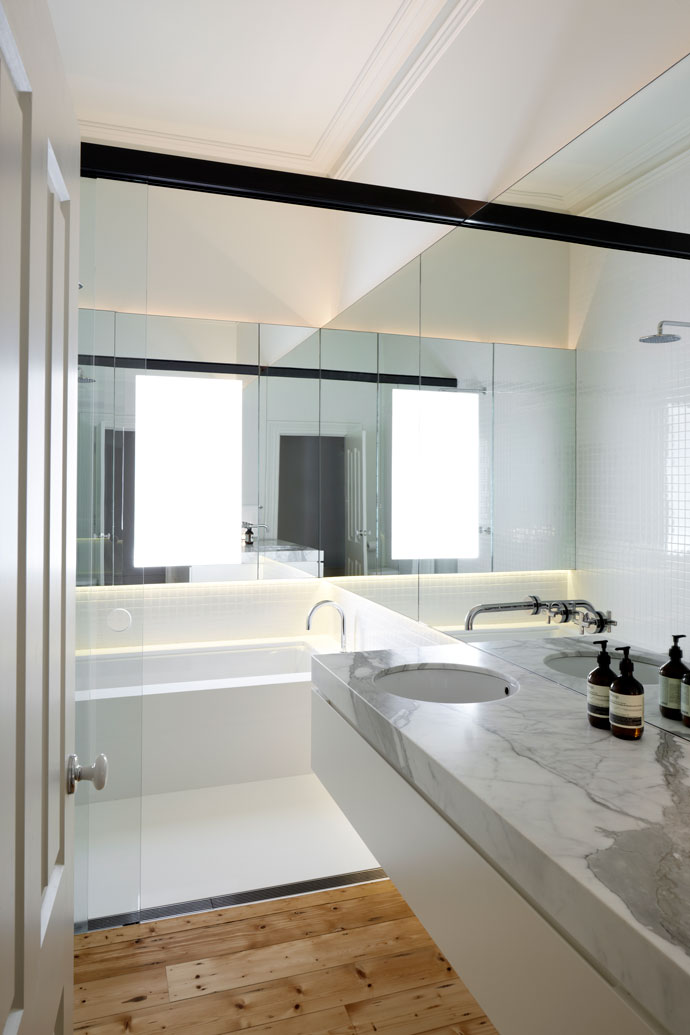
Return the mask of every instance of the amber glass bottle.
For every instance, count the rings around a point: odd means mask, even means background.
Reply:
[[[681,682],[688,670],[681,660],[683,655],[678,643],[679,639],[687,637],[683,635],[672,635],[673,645],[669,651],[669,660],[659,670],[660,675],[659,686],[659,709],[662,715],[668,718],[681,720]]]
[[[597,667],[589,673],[587,681],[587,714],[589,722],[592,726],[602,729],[609,729],[609,689],[616,677],[610,666],[611,656],[606,652],[607,640],[593,641],[595,645],[601,645],[601,650],[597,657]]]
[[[683,724],[690,727],[690,670],[686,670],[681,683],[681,716]]]
[[[629,656],[630,646],[614,648],[623,652],[624,656],[620,662],[620,676],[613,681],[610,690],[610,711],[609,718],[611,731],[615,736],[625,739],[639,739],[644,733],[644,686],[633,677],[634,665]]]

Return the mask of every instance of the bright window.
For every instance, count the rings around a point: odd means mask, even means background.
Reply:
[[[242,382],[223,379],[142,375],[136,377],[135,491],[134,526],[134,562],[137,567],[239,563],[241,542]]]
[[[426,559],[477,558],[479,551],[479,415],[477,394],[439,391],[392,389],[392,456],[391,555],[393,559]]]

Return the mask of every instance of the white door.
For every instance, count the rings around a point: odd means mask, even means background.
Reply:
[[[362,429],[345,435],[345,476],[346,540],[345,547],[346,575],[368,575],[368,543],[373,531],[367,527],[366,459],[366,431]]]
[[[0,1027],[13,1035],[46,1035],[71,1031],[73,896],[72,832],[73,808],[65,793],[65,763],[73,738],[74,467],[75,443],[72,418],[76,386],[73,314],[76,310],[76,239],[79,144],[45,0],[0,0],[0,460],[2,495],[0,510],[0,841]]]

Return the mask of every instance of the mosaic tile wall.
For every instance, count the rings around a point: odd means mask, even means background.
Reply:
[[[666,650],[672,633],[690,632],[690,328],[663,328],[680,336],[678,343],[642,344],[638,338],[652,334],[661,320],[690,321],[690,264],[683,260],[573,246],[571,266],[571,335],[577,346],[578,387],[577,588],[599,607],[610,608],[618,622],[615,636],[652,649]],[[644,225],[690,232],[690,162],[684,158],[673,161],[622,193],[604,208],[587,214]]]

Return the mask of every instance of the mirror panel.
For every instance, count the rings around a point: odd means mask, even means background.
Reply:
[[[668,203],[670,190],[673,196],[685,190],[688,143],[687,100],[690,90],[690,57],[685,57],[632,96],[518,181],[497,199],[500,203],[568,213],[673,231],[684,230],[682,209]],[[666,203],[656,204],[655,198],[666,198]]]
[[[565,566],[567,550],[553,549],[571,536],[571,522],[553,533],[554,514],[540,521],[536,491],[516,533],[502,531],[501,500],[510,497],[514,462],[496,453],[496,442],[518,443],[512,421],[522,424],[522,411],[546,399],[540,388],[511,407],[507,396],[519,380],[509,370],[511,345],[495,345],[499,333],[512,327],[512,339],[539,353],[532,344],[560,344],[564,322],[560,313],[563,257],[551,243],[462,230],[449,234],[361,296],[320,330],[309,326],[220,318],[222,275],[228,277],[227,308],[281,310],[283,299],[269,295],[281,278],[279,253],[260,274],[258,242],[248,245],[250,227],[265,234],[268,219],[275,221],[282,248],[295,241],[299,212],[294,207],[214,196],[195,200],[186,192],[107,182],[97,205],[99,232],[93,261],[115,240],[107,269],[114,282],[109,297],[129,311],[92,308],[84,321],[83,361],[93,353],[103,379],[80,418],[86,450],[86,409],[90,409],[91,435],[102,439],[80,481],[80,534],[91,525],[92,539],[107,534],[105,514],[120,521],[111,546],[80,543],[80,554],[95,550],[102,569],[91,574],[91,584],[301,577],[439,576],[519,569],[528,558],[534,567]],[[145,372],[168,376],[225,377],[243,381],[242,564],[199,565],[137,570],[132,561],[134,406],[135,378]],[[355,235],[344,234],[343,212],[316,233],[316,216],[308,209],[302,229],[308,240],[328,246],[328,262],[342,261],[368,241],[405,243],[402,221],[362,217]],[[122,268],[128,252],[113,208],[122,207],[122,225],[133,233],[140,201],[146,200],[146,291],[136,290],[142,275]],[[560,421],[535,409],[533,427],[548,419],[553,450],[559,457],[558,476],[567,482],[571,452],[559,445],[571,408],[563,406]],[[405,442],[393,433],[396,397],[402,413],[408,392],[418,393],[414,421],[418,433]],[[341,300],[377,275],[374,263],[340,283]],[[528,536],[532,549],[512,558],[504,543],[506,535]],[[453,535],[463,523],[477,530],[454,557]],[[416,530],[404,545],[394,545],[402,515],[412,520]],[[197,267],[215,257],[220,266],[206,282]],[[124,469],[113,444],[118,433],[125,440]],[[298,254],[296,264],[311,271],[315,257]],[[563,391],[572,388],[572,376],[561,364]],[[470,451],[457,448],[469,436],[478,443]],[[190,309],[216,310],[215,316],[192,316]],[[496,470],[506,478],[506,489],[493,485]],[[540,291],[550,298],[547,314],[537,298]],[[236,268],[241,249],[247,249],[243,271]],[[530,373],[542,389],[549,377]],[[472,504],[469,519],[467,486],[472,483]],[[533,529],[548,526],[541,543]],[[436,425],[443,409],[451,423]],[[450,392],[463,396],[464,402],[445,399]],[[221,242],[223,253],[216,256],[211,243]],[[438,406],[428,404],[431,392],[438,394]],[[171,312],[148,313],[152,304]],[[108,470],[97,465],[109,455]],[[237,237],[224,240],[233,226]]]
[[[319,332],[311,328],[261,325],[259,331],[261,374],[252,392],[258,391],[259,409],[257,414],[259,439],[257,512],[249,497],[245,505],[248,522],[255,521],[255,545],[248,545],[245,531],[245,553],[255,552],[258,564],[256,574],[260,579],[316,577],[324,574],[324,556],[320,523],[322,487],[319,427],[320,415]],[[245,467],[252,461],[245,451]]]

